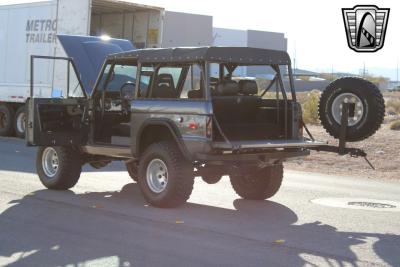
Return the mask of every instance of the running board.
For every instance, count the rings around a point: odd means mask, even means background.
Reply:
[[[111,145],[113,146],[107,145],[87,145],[82,147],[82,150],[86,153],[93,155],[106,156],[120,158],[133,158],[131,152],[130,147],[119,146]]]
[[[260,148],[258,149],[275,148],[297,148],[316,147],[328,144],[326,142],[306,140],[302,141],[303,140],[255,140],[253,141],[230,141],[230,143],[224,142],[213,142],[212,144],[213,148],[220,149],[236,150],[245,149],[255,149]]]

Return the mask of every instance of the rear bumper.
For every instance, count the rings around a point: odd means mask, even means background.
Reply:
[[[215,149],[226,150],[230,150],[253,149],[259,149],[282,148],[299,148],[316,147],[328,144],[325,142],[318,141],[300,140],[255,140],[253,141],[233,141],[229,143],[225,142],[213,142],[211,146]]]
[[[284,150],[265,152],[257,153],[242,153],[220,154],[196,154],[196,159],[202,161],[211,162],[214,164],[225,164],[228,162],[233,162],[245,164],[248,163],[254,164],[255,163],[273,163],[279,161],[283,161],[290,158],[290,159],[304,157],[309,155],[311,151],[304,149],[300,149],[298,150],[292,150],[288,151]]]

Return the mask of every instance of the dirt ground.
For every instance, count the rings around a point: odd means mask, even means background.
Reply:
[[[367,152],[368,158],[377,170],[372,170],[363,158],[353,158],[347,155],[341,156],[333,153],[321,152],[316,152],[312,151],[310,156],[300,160],[296,160],[285,163],[285,168],[292,170],[307,171],[350,176],[356,176],[379,179],[400,179],[400,131],[396,131],[390,130],[388,120],[373,136],[360,142],[347,143],[349,147],[355,147],[363,149]],[[338,142],[327,134],[322,126],[312,125],[308,127],[315,139],[320,140],[327,141],[331,144],[337,145]]]

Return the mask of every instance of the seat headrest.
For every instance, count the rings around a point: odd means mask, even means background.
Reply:
[[[157,84],[155,85],[159,86],[164,84],[170,87],[175,87],[174,84],[173,76],[171,74],[165,73],[160,73],[162,74],[158,74],[157,79]]]
[[[189,91],[187,95],[188,95],[188,98],[193,99],[199,99],[203,97],[202,91],[200,90],[193,90]]]
[[[254,95],[258,94],[258,88],[257,84],[255,80],[240,80],[239,83],[239,92],[244,95]]]
[[[238,84],[234,81],[230,80],[226,80],[219,83],[218,84],[216,87],[216,91],[217,95],[222,96],[234,96],[238,94],[239,92],[239,88]]]
[[[153,88],[152,98],[177,98],[177,94],[175,90],[169,86],[165,84],[160,84],[162,85]]]

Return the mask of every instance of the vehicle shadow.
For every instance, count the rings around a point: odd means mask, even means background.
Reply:
[[[359,266],[359,261],[366,261],[354,252],[354,246],[370,244],[371,249],[379,256],[383,263],[394,266],[400,263],[400,238],[396,235],[370,233],[342,232],[331,226],[317,221],[310,223],[299,223],[297,214],[287,206],[271,201],[251,201],[236,199],[233,203],[234,209],[230,209],[191,203],[175,209],[161,209],[149,207],[142,198],[137,184],[131,183],[124,186],[120,191],[110,192],[93,192],[77,194],[71,191],[58,192],[49,190],[39,190],[9,203],[9,207],[0,214],[0,266],[5,261],[11,266],[83,266],[87,265],[120,266],[258,266],[301,266],[305,265],[324,266]]]
[[[36,156],[37,148],[33,147],[26,147],[25,143],[22,140],[10,138],[0,138],[0,170],[18,172],[31,173],[36,174]],[[96,172],[107,171],[109,172],[126,171],[125,163],[116,161],[111,163],[104,168],[100,169],[96,169],[86,164],[83,167],[83,172]]]

